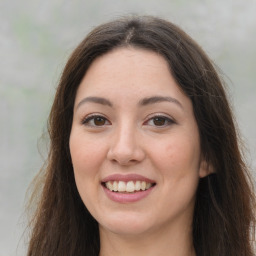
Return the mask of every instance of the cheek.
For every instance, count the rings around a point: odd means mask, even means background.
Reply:
[[[181,207],[181,209],[189,207],[193,205],[199,179],[200,154],[200,150],[197,143],[192,142],[188,139],[184,140],[178,140],[166,146],[165,151],[166,151],[165,158],[166,165],[164,167],[163,174],[165,177],[164,185],[166,194],[172,194],[173,202],[170,201],[170,208],[174,205]]]
[[[102,162],[103,155],[101,146],[100,148],[98,143],[93,140],[84,136],[83,132],[79,132],[72,130],[69,143],[71,156],[74,172],[75,180],[79,193],[84,202],[85,200],[85,195],[93,193],[98,184],[98,180],[100,165]]]
[[[200,151],[198,143],[193,141],[189,138],[185,139],[184,138],[180,139],[177,135],[177,137],[174,136],[174,138],[165,141],[158,147],[154,147],[155,155],[156,155],[155,159],[163,171],[164,169],[167,173],[171,173],[173,174],[175,170],[179,171],[179,174],[185,174],[191,171],[198,171],[200,164]]]
[[[186,141],[182,141],[184,142],[180,142],[173,145],[167,145],[165,151],[166,149],[166,157],[169,160],[165,159],[172,165],[177,166],[177,168],[182,167],[184,172],[188,171],[189,169],[192,170],[198,169],[199,167],[200,156],[199,151],[197,147],[193,147],[191,144]]]
[[[162,196],[158,198],[158,200],[155,206],[157,210],[161,213],[162,218],[171,219],[186,214],[191,217],[193,213],[195,197],[199,179],[199,169],[200,149],[196,140],[191,140],[188,136],[184,136],[181,134],[176,133],[175,136],[172,136],[165,140],[161,141],[158,146],[152,147],[154,150],[154,159],[153,154],[151,150],[152,157],[150,158],[154,160],[154,166],[159,175],[159,190]]]
[[[200,151],[199,142],[194,138],[177,134],[174,136],[162,143],[161,150],[160,147],[154,149],[156,154],[155,155],[155,165],[157,169],[161,175],[164,186],[164,190],[167,195],[173,194],[173,200],[181,200],[185,202],[190,201],[194,196],[198,183],[199,179],[200,159]]]
[[[100,163],[102,159],[104,154],[102,153],[103,149],[102,147],[99,147],[99,142],[95,141],[94,140],[89,138],[85,138],[83,134],[73,131],[75,132],[71,133],[70,140],[70,152],[75,174],[80,172],[80,175],[86,175],[91,173],[95,171],[96,170],[96,166]]]
[[[71,134],[69,143],[72,162],[73,166],[76,185],[81,198],[84,203],[88,209],[91,209],[94,201],[98,198],[96,196],[97,194],[97,190],[99,187],[98,179],[99,173],[100,157],[101,155],[99,149],[99,144],[92,141],[87,138],[84,138],[82,133],[77,132],[73,131]]]

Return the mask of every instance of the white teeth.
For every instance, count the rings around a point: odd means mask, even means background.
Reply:
[[[126,185],[126,192],[134,192],[135,188],[134,183],[133,181],[129,181]]]
[[[109,190],[113,191],[113,184],[111,182],[107,182],[106,185],[106,186]]]
[[[112,191],[119,192],[123,192],[134,193],[132,192],[143,190],[143,191],[148,189],[154,185],[145,181],[130,181],[126,182],[122,181],[109,181],[105,183],[106,188],[107,188]]]
[[[135,190],[138,191],[141,189],[141,182],[140,181],[136,181],[135,186]]]
[[[119,181],[118,184],[118,190],[119,192],[123,192],[126,191],[126,186],[125,182],[121,181]]]
[[[119,182],[115,181],[113,183],[113,190],[111,191],[118,191],[118,183]],[[110,183],[112,182],[108,182],[106,183]]]
[[[144,181],[142,181],[141,185],[141,189],[144,190],[146,189],[146,182]]]

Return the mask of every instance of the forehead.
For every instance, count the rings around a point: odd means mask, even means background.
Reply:
[[[178,92],[183,94],[180,88],[172,76],[167,62],[162,56],[152,51],[142,49],[128,48],[118,48],[94,60],[93,62],[87,71],[79,86],[77,97],[81,93],[85,94],[94,92],[108,94],[119,91],[130,95],[133,91],[137,96],[141,93],[153,93],[155,92],[170,93],[170,90]]]
[[[106,110],[106,106],[110,106],[119,113],[125,113],[129,111],[135,115],[141,109],[145,107],[152,109],[161,108],[159,104],[165,104],[166,110],[175,109],[183,110],[184,118],[191,119],[194,115],[192,102],[180,88],[171,74],[168,64],[164,58],[156,53],[151,51],[126,48],[121,48],[108,53],[100,57],[94,61],[87,71],[78,88],[74,105],[74,109],[77,110],[79,106],[84,106],[85,110],[89,105],[91,110],[96,106],[95,103],[100,103]],[[166,105],[168,101],[177,104],[170,104]]]

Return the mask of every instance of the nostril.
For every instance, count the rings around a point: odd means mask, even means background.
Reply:
[[[113,143],[110,147],[107,154],[107,159],[114,163],[115,162],[120,164],[121,165],[127,165],[134,164],[138,162],[141,162],[145,157],[145,153],[143,149],[140,145],[138,141],[133,138],[131,138],[129,134],[125,134],[115,142],[114,140]]]
[[[139,161],[135,159],[123,158],[113,158],[115,159],[111,159],[110,161],[115,164],[123,165],[124,166],[128,166],[134,164],[136,164],[138,161],[139,163]]]

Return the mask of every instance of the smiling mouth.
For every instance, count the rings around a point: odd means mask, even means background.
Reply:
[[[110,181],[104,182],[102,183],[104,187],[113,192],[122,193],[136,193],[136,192],[148,190],[150,188],[156,185],[156,183],[150,183],[145,181],[141,181],[137,180],[138,181],[126,181],[128,182],[122,181]]]

